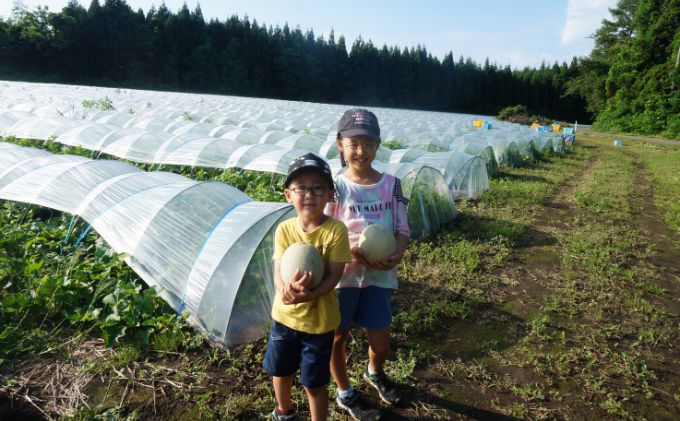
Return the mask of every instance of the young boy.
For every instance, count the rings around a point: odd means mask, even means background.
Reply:
[[[301,382],[308,396],[312,420],[326,420],[328,404],[327,384],[330,378],[330,361],[335,330],[340,324],[340,314],[335,289],[346,264],[351,261],[347,228],[344,224],[324,214],[325,205],[334,198],[334,184],[330,168],[324,160],[309,152],[291,163],[284,183],[286,200],[294,205],[298,215],[280,224],[275,232],[275,249],[274,253],[276,293],[272,309],[272,324],[264,364],[265,369],[273,376],[273,384],[278,406],[272,413],[272,420],[292,420],[299,419],[291,400],[293,376],[300,368]],[[287,247],[298,242],[306,242],[318,248],[324,262],[325,272],[320,284],[315,288],[310,288],[313,273],[296,271],[294,279],[287,283],[283,282],[280,269],[281,258]]]

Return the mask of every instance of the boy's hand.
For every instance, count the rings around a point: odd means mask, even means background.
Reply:
[[[282,300],[284,304],[296,304],[308,301],[310,292],[308,286],[312,281],[312,272],[302,272],[298,269],[293,275],[293,279],[289,282],[284,284],[282,292]]]
[[[294,287],[300,292],[304,290],[310,290],[314,288],[312,288],[313,280],[313,271],[308,271],[300,273],[299,269],[297,269],[294,275],[294,278],[292,282]]]

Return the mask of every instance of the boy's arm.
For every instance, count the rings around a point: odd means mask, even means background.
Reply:
[[[314,289],[310,290],[301,286],[306,284],[312,277],[311,272],[306,272],[303,274],[296,273],[296,280],[284,285],[282,290],[283,300],[284,304],[296,304],[314,300],[328,293],[334,289],[341,277],[345,267],[345,263],[330,262],[327,270],[318,286]]]
[[[329,262],[327,271],[317,287],[309,292],[309,301],[316,299],[327,294],[334,289],[341,278],[345,267],[345,263]]]

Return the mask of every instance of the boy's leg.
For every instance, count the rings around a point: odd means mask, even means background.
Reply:
[[[321,421],[327,419],[328,405],[328,393],[327,386],[322,386],[314,388],[305,387],[305,390],[308,397],[312,421]]]
[[[351,329],[342,329],[338,328],[335,332],[331,359],[330,370],[334,380],[340,390],[348,390],[350,386],[350,383],[347,371],[346,358],[346,343]]]
[[[302,347],[301,353],[302,357],[301,366],[301,383],[304,387],[308,397],[312,420],[324,420],[327,418],[328,402],[328,396],[327,387],[330,380],[330,364],[334,334],[332,331],[324,334],[305,334],[302,339],[301,343]]]
[[[277,402],[278,408],[280,412],[285,413],[293,409],[292,399],[291,399],[293,380],[293,376],[280,377],[273,376],[273,385]]]
[[[270,331],[268,344],[263,365],[267,372],[272,375],[273,386],[277,402],[278,408],[274,410],[274,416],[278,410],[278,414],[285,414],[293,409],[293,405],[291,397],[293,378],[299,367],[300,361],[300,347],[298,337],[298,333],[284,325],[273,320]]]

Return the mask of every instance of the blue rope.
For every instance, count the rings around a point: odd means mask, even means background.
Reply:
[[[64,237],[63,243],[65,244],[67,243],[71,233],[75,224],[76,218],[79,216],[75,215],[74,215],[71,220],[70,224],[67,230],[65,238]]]
[[[75,244],[77,246],[84,238],[88,233],[92,226],[91,223],[83,232],[79,237]]]
[[[238,204],[227,210],[220,216],[209,232],[206,236],[196,256],[200,256],[207,243],[208,240],[212,235],[220,223],[235,209],[244,203],[250,203],[248,202],[244,202]],[[181,315],[184,310],[185,306],[185,300],[187,295],[188,285],[188,282],[178,308],[177,313],[178,316]]]

